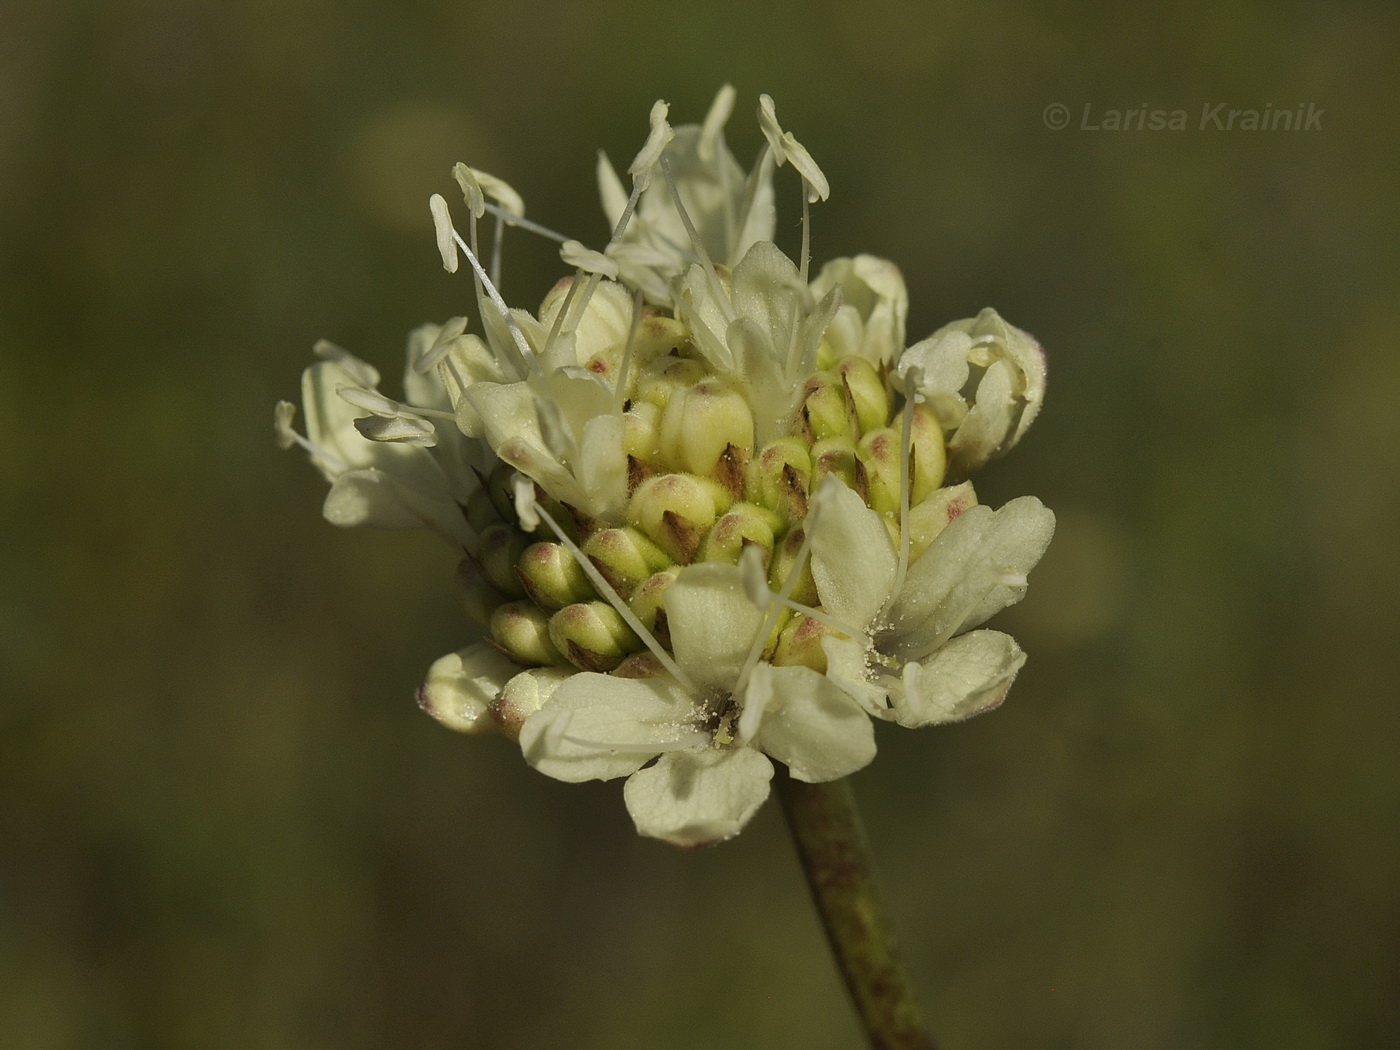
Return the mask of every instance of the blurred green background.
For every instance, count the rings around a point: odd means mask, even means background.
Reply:
[[[694,855],[635,838],[615,784],[564,786],[532,772],[509,743],[451,735],[417,711],[411,695],[430,661],[468,638],[450,587],[451,555],[428,536],[338,531],[320,520],[321,479],[272,443],[271,404],[294,393],[314,339],[330,337],[396,375],[407,330],[463,311],[470,286],[439,266],[425,201],[461,159],[510,179],[538,219],[597,245],[606,237],[591,178],[596,147],[624,165],[643,139],[650,102],[664,96],[677,123],[697,119],[725,80],[742,92],[729,140],[742,159],[761,141],[751,115],[761,90],[825,168],[835,192],[816,212],[816,258],[867,251],[896,260],[911,285],[911,338],[991,304],[1049,348],[1051,394],[1028,440],[978,482],[987,502],[1035,492],[1060,514],[1061,530],[1024,603],[1001,618],[1031,657],[1005,708],[961,727],[880,733],[881,758],[855,778],[895,924],[934,1024],[949,1048],[1381,1048],[1400,1039],[1400,660],[1400,307],[1399,18],[1391,4],[1188,3],[1154,10],[1093,3],[650,5],[559,0],[529,9],[421,0],[391,6],[318,0],[7,0],[0,16],[0,529],[0,1045],[19,1048],[846,1048],[859,1040],[773,804],[734,842]],[[1322,109],[1321,129],[1289,134],[1199,129],[1203,105]],[[508,246],[506,294],[533,305],[558,270],[549,246],[518,236]],[[1082,130],[1086,103],[1096,124],[1107,109],[1186,109],[1184,132]],[[797,190],[780,179],[781,238],[796,245]],[[1051,131],[1041,116],[1056,101],[1071,108],[1070,127]]]

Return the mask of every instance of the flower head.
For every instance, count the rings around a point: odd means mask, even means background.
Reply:
[[[764,145],[747,173],[735,162],[722,134],[735,100],[726,86],[701,125],[671,127],[664,102],[653,107],[647,139],[622,178],[603,156],[597,173],[611,236],[598,249],[535,225],[507,183],[461,164],[452,170],[466,203],[464,236],[441,195],[430,202],[439,248],[448,271],[469,264],[480,334],[462,317],[411,335],[401,401],[382,393],[374,368],[325,343],[302,381],[307,434],[295,432],[290,402],[277,405],[278,442],[302,446],[331,485],[324,513],[335,524],[431,528],[461,552],[458,588],[485,638],[435,662],[418,694],[424,710],[463,733],[498,732],[518,741],[528,763],[561,781],[625,778],[624,799],[640,833],[691,846],[735,835],[766,798],[775,760],[802,781],[834,780],[865,766],[876,753],[872,717],[911,727],[959,719],[999,704],[1026,657],[1010,637],[979,625],[1019,597],[1053,530],[1053,516],[1029,496],[996,511],[978,505],[968,476],[1019,441],[1044,397],[1044,356],[1035,342],[988,310],[906,349],[907,290],[896,266],[869,255],[831,261],[809,277],[810,208],[831,192],[822,170],[762,97],[758,114]],[[501,291],[501,244],[509,226],[557,239],[567,273],[533,313],[509,306]],[[804,242],[795,262],[773,243],[775,171],[790,165],[800,182]],[[478,224],[493,221],[492,253],[484,257]]]

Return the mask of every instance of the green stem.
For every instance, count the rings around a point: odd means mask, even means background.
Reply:
[[[793,780],[784,769],[777,777],[777,790],[815,903],[849,991],[874,1050],[938,1050],[927,1029],[910,980],[897,955],[894,942],[882,916],[861,823],[851,789],[845,779],[816,785]]]

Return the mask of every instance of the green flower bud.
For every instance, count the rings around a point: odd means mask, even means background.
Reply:
[[[678,390],[691,386],[706,377],[706,370],[701,363],[693,359],[666,357],[657,360],[639,376],[634,399],[651,403],[663,409]]]
[[[639,376],[652,362],[661,357],[681,354],[690,348],[689,335],[683,323],[674,318],[657,313],[653,308],[647,308],[637,328],[633,344],[631,373],[633,377]],[[635,388],[636,381],[634,377],[631,384]]]
[[[644,463],[653,463],[659,460],[662,410],[656,404],[646,401],[634,401],[623,415],[624,428],[623,447],[628,456]]]
[[[629,656],[616,668],[611,672],[615,677],[639,679],[661,677],[668,673],[657,657],[651,651],[643,651]]]
[[[529,602],[519,601],[501,605],[492,613],[489,626],[492,639],[510,658],[525,666],[544,666],[564,663],[564,659],[550,639],[549,619],[546,613]]]
[[[499,695],[490,706],[490,711],[504,736],[513,741],[518,741],[521,727],[526,719],[541,707],[558,687],[576,672],[571,666],[557,667],[543,667],[526,674],[519,674],[509,679]]]
[[[571,664],[584,671],[607,672],[618,666],[628,654],[640,648],[640,641],[613,607],[605,602],[597,600],[568,606],[555,613],[549,620],[548,630],[550,639]]]
[[[680,572],[680,568],[674,566],[653,575],[636,589],[628,601],[629,608],[646,629],[650,631],[661,645],[670,647],[670,639],[664,607],[664,593]]]
[[[775,512],[752,503],[741,502],[733,505],[715,524],[706,537],[701,550],[701,561],[719,561],[737,564],[744,546],[756,543],[765,553],[765,563],[772,553],[775,543],[775,537],[782,527],[782,520]]]
[[[864,469],[868,490],[867,503],[872,509],[885,514],[898,514],[901,502],[900,466],[900,433],[892,427],[883,427],[864,434],[857,448],[857,455]]]
[[[804,538],[803,529],[793,528],[782,540],[775,549],[769,568],[769,587],[775,592],[780,592],[786,580],[796,566],[798,553]],[[819,597],[810,568],[810,559],[804,559],[795,585],[789,598],[798,603],[813,606],[819,605]]]
[[[842,359],[835,370],[842,381],[848,401],[855,416],[861,434],[885,426],[889,419],[889,398],[884,380],[871,362],[864,358],[851,356]]]
[[[553,611],[573,603],[590,599],[596,596],[587,576],[566,548],[557,543],[542,542],[526,547],[516,566],[516,574],[531,599],[545,611]]]
[[[803,390],[801,406],[798,413],[799,425],[809,439],[814,441],[830,437],[852,438],[857,431],[854,409],[847,401],[844,384],[831,372],[819,372],[807,379]]]
[[[483,627],[487,626],[494,610],[508,600],[508,596],[501,593],[486,577],[479,563],[469,555],[461,561],[456,572],[455,583],[462,606],[472,621]]]
[[[712,475],[728,447],[749,451],[753,449],[754,425],[752,413],[744,397],[717,378],[711,377],[674,393],[665,408],[661,425],[661,450],[663,458],[674,469],[699,475]]]
[[[971,482],[964,482],[958,485],[941,488],[910,510],[909,524],[911,558],[918,558],[942,530],[964,511],[977,504],[978,500]]]
[[[914,409],[911,430],[911,442],[912,502],[919,503],[942,485],[947,468],[947,459],[943,431],[934,412],[927,405],[919,404]]]
[[[776,665],[796,665],[805,666],[823,674],[827,672],[827,658],[820,641],[832,630],[827,625],[807,615],[797,615],[790,620],[781,632],[771,662]]]
[[[636,528],[627,527],[602,530],[595,533],[583,544],[582,550],[612,587],[623,596],[631,594],[639,584],[670,564],[667,555]]]
[[[642,531],[676,562],[688,564],[693,561],[704,536],[717,517],[716,496],[713,488],[701,479],[685,474],[669,474],[644,480],[637,488],[628,505],[627,514],[628,522]]]
[[[843,481],[847,486],[865,497],[866,489],[863,466],[858,463],[856,447],[849,437],[822,438],[813,444],[811,452],[814,461],[812,483],[814,487],[827,475],[833,475]]]
[[[485,529],[478,538],[476,559],[490,583],[508,597],[521,597],[525,593],[515,572],[515,564],[529,542],[517,528],[498,523]]]
[[[747,474],[746,495],[749,501],[775,510],[788,523],[801,521],[806,515],[811,480],[812,462],[808,445],[800,437],[788,436],[780,438],[761,449],[750,462]]]

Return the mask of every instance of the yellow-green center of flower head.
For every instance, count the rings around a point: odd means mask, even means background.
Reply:
[[[537,497],[566,536],[542,542],[520,528],[504,486],[513,469],[503,463],[472,506],[490,501],[490,519],[460,575],[471,608],[488,623],[492,641],[512,660],[524,666],[564,666],[629,675],[655,674],[658,666],[616,602],[620,601],[663,646],[670,647],[663,595],[683,566],[706,562],[737,564],[746,547],[760,552],[772,591],[780,592],[795,569],[791,601],[821,609],[809,565],[796,563],[813,492],[825,476],[836,476],[884,519],[893,543],[899,543],[903,499],[913,558],[919,555],[948,518],[949,492],[939,493],[946,467],[943,431],[930,409],[895,394],[885,365],[853,354],[837,358],[829,343],[820,345],[817,359],[828,366],[812,372],[793,390],[781,433],[759,445],[751,396],[741,379],[718,373],[696,352],[683,325],[656,315],[671,344],[638,366],[621,407],[626,499],[611,515],[599,518],[536,489]],[[770,662],[826,668],[820,640],[829,628],[811,615],[787,611],[779,620],[769,644]],[[608,586],[600,590],[579,560],[581,554]],[[957,510],[971,502],[968,486],[961,486]]]
[[[525,220],[523,202],[504,182],[461,164],[452,169],[466,206],[463,236],[444,197],[429,201],[444,267],[455,273],[465,259],[476,300],[477,332],[462,317],[411,335],[401,401],[382,394],[374,368],[326,343],[302,378],[307,435],[295,432],[290,402],[276,407],[278,441],[302,446],[332,485],[323,512],[336,525],[428,526],[462,552],[459,590],[488,638],[436,662],[420,694],[424,708],[464,732],[500,727],[539,770],[564,780],[628,776],[627,805],[642,832],[690,845],[732,835],[764,798],[774,758],[806,781],[843,777],[874,756],[871,715],[915,727],[964,717],[998,704],[1025,657],[1007,635],[972,629],[1025,593],[1025,576],[1047,544],[1054,518],[1029,497],[994,512],[977,504],[968,477],[1019,441],[1044,398],[1044,357],[1035,341],[987,309],[906,348],[907,290],[896,266],[869,255],[834,260],[810,272],[810,207],[830,192],[820,168],[762,98],[758,117],[765,144],[748,172],[731,156],[722,134],[735,94],[726,87],[701,125],[671,127],[663,102],[652,108],[649,136],[623,178],[602,158],[597,175],[611,235],[599,251]],[[501,243],[517,227],[558,240],[568,271],[534,312],[511,307],[501,289]],[[791,165],[801,185],[802,241],[794,259],[774,244],[774,169]]]

